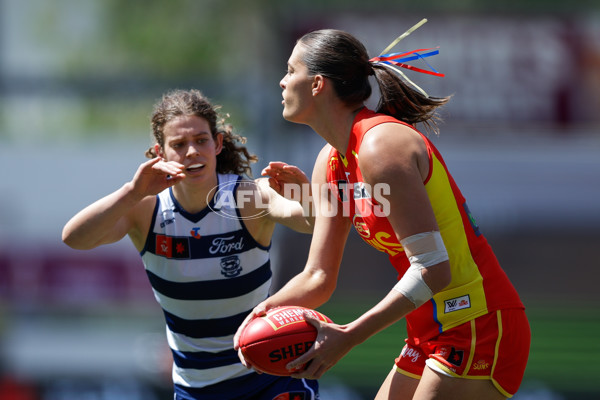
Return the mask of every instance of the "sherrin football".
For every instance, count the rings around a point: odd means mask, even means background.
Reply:
[[[244,328],[239,339],[239,345],[246,360],[252,364],[254,368],[268,374],[283,376],[290,376],[294,371],[286,370],[286,365],[303,354],[311,348],[315,341],[318,331],[304,319],[303,313],[306,312],[322,322],[333,322],[327,316],[315,310],[297,306],[285,306],[269,310],[265,316],[255,318]]]

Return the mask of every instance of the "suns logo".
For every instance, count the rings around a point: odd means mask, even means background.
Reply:
[[[337,157],[333,156],[332,156],[329,161],[329,166],[331,171],[335,171],[337,169],[338,159]]]
[[[367,224],[357,215],[354,215],[353,220],[353,224],[355,228],[355,229],[361,237],[365,238],[369,238],[370,236],[370,231]]]
[[[489,363],[484,360],[479,360],[479,361],[473,364],[473,369],[476,370],[485,370],[489,368],[490,367],[490,363]]]

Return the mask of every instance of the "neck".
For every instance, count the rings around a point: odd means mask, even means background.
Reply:
[[[342,107],[336,110],[330,109],[325,109],[320,118],[314,123],[309,126],[339,152],[342,154],[346,153],[354,120],[357,114],[363,109],[364,105],[349,107]]]
[[[173,187],[173,192],[174,196],[181,206],[189,213],[194,214],[204,209],[208,204],[215,192],[214,188],[217,186],[218,182],[217,174],[215,173],[212,178],[201,183],[193,182],[186,182],[185,179]]]

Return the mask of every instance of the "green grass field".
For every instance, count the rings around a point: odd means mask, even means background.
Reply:
[[[565,395],[566,398],[600,398],[600,365],[595,362],[595,356],[600,356],[600,307],[594,305],[568,304],[560,304],[528,305],[527,311],[532,331],[532,342],[530,356],[524,379],[523,387],[530,385],[541,385]],[[393,361],[402,348],[406,334],[404,322],[400,322],[376,335],[354,349],[326,374],[325,379],[329,375],[362,393],[368,394],[372,397],[392,366]],[[354,299],[350,301],[336,300],[318,309],[338,323],[346,323],[358,316],[374,303],[374,299],[369,299],[362,303]]]

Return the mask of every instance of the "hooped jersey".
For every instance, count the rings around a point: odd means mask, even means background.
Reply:
[[[448,253],[452,276],[451,283],[442,291],[434,295],[432,299],[408,315],[406,319],[408,332],[418,345],[446,330],[498,309],[513,308],[524,308],[516,291],[498,262],[491,248],[480,231],[467,206],[465,199],[449,173],[441,155],[429,139],[419,132],[427,147],[429,162],[429,176],[423,181]],[[384,185],[373,185],[367,188],[358,165],[361,143],[364,136],[374,126],[384,123],[396,123],[405,125],[416,131],[413,127],[390,116],[378,114],[364,107],[355,118],[352,129],[347,152],[344,156],[333,147],[328,157],[327,180],[332,190],[336,193],[343,212],[351,219],[354,227],[362,239],[377,250],[387,253],[400,278],[411,265],[385,213]]]
[[[243,380],[245,385],[266,386],[276,377],[256,374],[242,365],[233,346],[233,337],[237,329],[254,306],[267,298],[272,278],[268,248],[257,243],[248,231],[240,218],[239,211],[231,201],[241,178],[236,175],[218,174],[219,189],[206,208],[197,214],[190,214],[181,207],[173,195],[172,188],[167,189],[157,195],[157,202],[145,246],[141,253],[142,259],[156,299],[162,308],[166,322],[167,340],[173,355],[173,380],[176,386],[188,388],[221,387],[222,399],[232,398],[237,389],[237,382]]]

